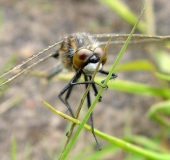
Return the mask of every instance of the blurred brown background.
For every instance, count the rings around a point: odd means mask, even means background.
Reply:
[[[2,67],[9,59],[13,55],[17,56],[16,65],[31,55],[40,51],[59,40],[66,35],[77,32],[86,32],[94,34],[109,33],[129,33],[132,27],[114,12],[106,6],[97,1],[85,0],[73,0],[67,1],[53,0],[49,1],[45,0],[27,0],[23,1],[11,0],[0,0],[0,9],[2,20],[0,27],[0,66]],[[10,150],[12,137],[15,136],[18,144],[18,159],[23,159],[24,149],[29,142],[32,146],[31,160],[47,160],[52,158],[57,151],[60,151],[59,147],[62,139],[66,139],[65,135],[68,122],[64,119],[56,115],[42,105],[38,99],[45,99],[56,108],[61,111],[65,112],[66,108],[59,100],[57,96],[62,89],[67,83],[60,80],[56,82],[52,81],[44,85],[44,81],[38,78],[27,76],[23,76],[16,82],[10,86],[10,90],[2,97],[1,105],[13,106],[0,115],[0,156],[1,160],[8,160],[10,157]],[[117,137],[121,137],[127,134],[124,129],[128,126],[133,134],[151,136],[157,133],[159,128],[156,123],[146,117],[146,113],[150,106],[160,99],[143,96],[124,93],[108,89],[104,92],[102,102],[98,103],[93,113],[94,117],[94,123],[96,128],[104,132]],[[169,4],[169,0],[154,0],[154,11],[156,23],[156,33],[159,35],[170,35],[169,27],[170,23],[169,17],[170,13]],[[133,80],[137,82],[142,82],[149,84],[157,85],[157,82],[153,76],[148,73],[141,73],[118,73],[118,78],[122,79]],[[88,131],[83,131],[78,140],[71,154],[75,155],[90,144],[93,144],[94,148],[91,152],[96,151],[96,145],[93,136]],[[135,45],[129,47],[122,59],[121,63],[126,62],[133,59],[150,58],[147,52],[143,51],[144,47],[140,45]],[[84,87],[80,86],[75,90],[70,98],[70,103],[76,111],[77,102],[81,99],[80,93],[84,92]],[[142,2],[134,0],[123,0],[136,15],[139,15]],[[108,62],[113,63],[121,46],[112,46],[108,52],[111,56]],[[39,66],[35,70],[42,70],[54,66],[56,62],[52,59]],[[16,105],[13,101],[9,104],[6,104],[6,99],[11,100],[11,96],[20,101]],[[98,138],[101,147],[107,145],[107,143]],[[123,159],[122,151],[120,154],[116,155],[116,159]],[[85,104],[80,119],[81,119],[87,110]]]

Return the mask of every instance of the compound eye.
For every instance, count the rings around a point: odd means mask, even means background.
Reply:
[[[100,47],[97,47],[94,51],[94,55],[96,55],[98,57],[102,57],[103,51]]]
[[[93,54],[93,52],[87,49],[81,49],[77,51],[73,56],[73,65],[78,69],[82,69],[85,65],[89,59]]]
[[[94,51],[94,55],[95,55],[100,58],[101,58],[104,53],[105,52],[101,49],[103,48],[97,47]],[[103,66],[106,62],[107,60],[107,55],[106,54],[103,58],[102,62]]]
[[[87,49],[82,49],[77,52],[77,57],[79,60],[83,60],[86,61],[93,55],[92,51],[91,51]]]

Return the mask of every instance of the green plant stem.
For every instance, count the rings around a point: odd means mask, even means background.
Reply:
[[[145,149],[139,147],[129,143],[125,141],[112,136],[106,134],[96,129],[94,129],[95,134],[101,138],[107,141],[112,144],[116,145],[125,150],[133,153],[144,157],[147,158],[158,160],[169,160],[170,158],[170,154],[160,153],[149,151]],[[55,109],[46,102],[44,101],[42,101],[43,104],[55,113],[72,122],[79,125],[82,125],[82,122],[63,113]],[[87,130],[91,132],[91,126],[84,124],[83,127]]]

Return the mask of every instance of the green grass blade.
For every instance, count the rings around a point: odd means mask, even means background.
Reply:
[[[142,136],[136,136],[135,135],[131,136],[129,139],[128,137],[128,142],[129,142],[133,143],[138,144],[143,147],[147,148],[147,149],[156,151],[168,153],[169,152],[158,143],[154,142],[156,141],[154,140],[153,139]]]
[[[17,142],[15,137],[13,135],[12,139],[11,148],[11,160],[17,160]]]
[[[114,80],[110,81],[109,81],[107,85],[108,85],[109,89],[110,89],[126,92],[136,94],[138,94],[150,96],[158,96],[164,98],[170,98],[170,89],[166,88],[159,88],[144,84],[140,83],[133,82],[129,81],[122,80],[118,80],[112,81]],[[104,78],[100,78],[98,77],[94,80],[98,83],[100,83],[103,79]]]
[[[30,143],[26,143],[25,149],[24,151],[24,155],[23,158],[24,156],[23,160],[31,160],[32,149],[32,145]]]
[[[129,143],[124,140],[108,135],[96,129],[94,129],[95,135],[96,135],[101,138],[108,142],[121,148],[127,151],[140,156],[151,159],[160,160],[169,160],[170,158],[170,154],[161,153],[150,151]],[[57,110],[48,104],[47,102],[43,101],[42,102],[43,104],[55,113],[74,123],[80,125],[82,125],[83,124],[83,126],[85,129],[91,132],[91,126],[82,123],[84,122],[82,121],[81,123],[80,121],[69,116]],[[65,157],[63,158],[62,156],[63,160],[67,159]]]
[[[165,73],[170,73],[170,66],[169,68],[170,60],[170,54],[168,52],[161,50],[157,50],[155,55],[157,64],[159,66],[160,70],[164,72]]]
[[[115,155],[115,154],[121,150],[121,149],[114,145],[110,145],[105,147],[99,152],[96,152],[86,158],[86,160],[103,160],[105,157],[110,155],[111,156]]]
[[[153,105],[151,107],[147,114],[147,116],[156,121],[166,126],[170,127],[170,117],[169,119],[170,115],[169,117],[170,113],[170,100],[168,100],[166,101],[160,102]]]
[[[119,0],[97,0],[100,1],[102,3],[103,3],[113,10],[114,11],[126,21],[133,26],[134,26],[136,22],[138,19],[138,18],[129,8],[129,7]],[[145,22],[142,21],[141,20],[136,28],[142,32],[142,33],[146,33],[147,25]]]
[[[156,70],[154,66],[150,61],[144,59],[140,59],[138,60],[137,60],[125,63],[122,64],[117,66],[115,70],[116,71],[123,72],[136,71],[140,71],[138,70],[143,71],[148,71],[155,72],[155,70]]]
[[[164,74],[156,72],[155,74],[158,78],[163,79],[169,81],[170,81],[170,75],[168,74]]]

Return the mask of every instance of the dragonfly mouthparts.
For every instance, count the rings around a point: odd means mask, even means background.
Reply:
[[[100,58],[94,55],[89,59],[90,64],[91,63],[95,63],[99,62]]]
[[[93,74],[97,67],[99,62],[95,63],[89,63],[83,68],[83,72],[87,75],[92,75]],[[101,70],[102,69],[102,65],[101,63],[98,70]]]

